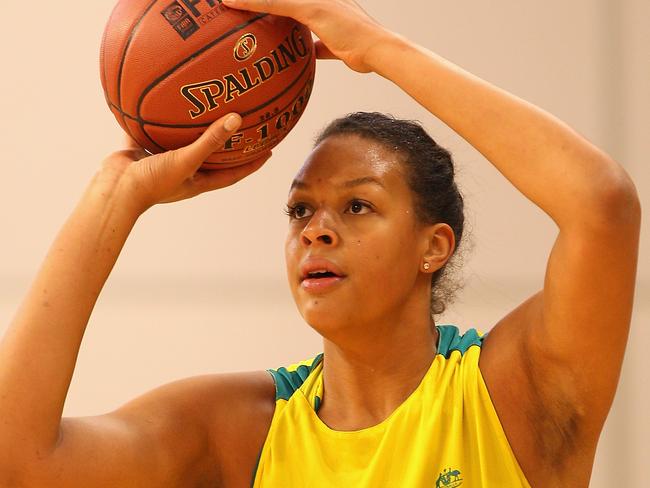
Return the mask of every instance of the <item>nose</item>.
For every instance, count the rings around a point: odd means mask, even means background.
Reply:
[[[339,240],[338,235],[333,228],[332,224],[323,213],[320,214],[316,212],[301,233],[301,241],[306,246],[312,246],[315,242],[329,246],[335,246]]]

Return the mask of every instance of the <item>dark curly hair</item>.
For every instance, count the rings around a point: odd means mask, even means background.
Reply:
[[[454,231],[456,246],[449,261],[432,275],[431,282],[432,287],[431,310],[432,316],[443,313],[458,291],[462,286],[457,278],[452,280],[452,271],[459,268],[458,251],[463,235],[465,221],[464,212],[464,201],[454,179],[455,173],[454,166],[450,152],[437,144],[417,121],[401,120],[389,115],[373,112],[355,112],[333,121],[316,137],[315,146],[327,138],[336,135],[356,135],[379,143],[400,155],[407,174],[407,182],[414,195],[416,217],[424,224],[447,223]]]

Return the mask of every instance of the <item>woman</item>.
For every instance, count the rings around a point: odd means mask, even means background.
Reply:
[[[90,418],[60,419],[83,333],[95,301],[133,225],[144,211],[158,203],[176,201],[229,185],[258,169],[269,155],[244,166],[207,173],[196,170],[237,128],[241,120],[234,113],[214,123],[198,141],[180,150],[149,157],[135,146],[109,156],[58,236],[21,308],[0,344],[0,482],[1,486],[94,487],[248,486],[265,487],[502,486],[579,487],[588,485],[598,438],[615,393],[631,316],[641,212],[634,185],[621,166],[549,114],[483,81],[377,24],[352,0],[222,0],[230,7],[290,16],[306,24],[319,36],[318,57],[339,59],[358,72],[375,72],[394,82],[478,149],[502,174],[555,221],[560,231],[549,258],[543,289],[500,320],[487,336],[471,330],[460,338],[453,327],[436,327],[430,315],[438,279],[462,235],[462,201],[453,184],[453,168],[447,154],[413,126],[376,115],[358,114],[336,122],[325,131],[292,185],[287,209],[290,221],[286,249],[289,283],[302,316],[324,337],[323,354],[285,369],[193,378],[161,387],[106,415]],[[420,176],[428,172],[439,181],[434,192]],[[422,161],[438,162],[434,173]],[[395,144],[401,130],[408,143]]]

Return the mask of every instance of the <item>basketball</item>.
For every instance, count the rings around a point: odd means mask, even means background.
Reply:
[[[108,21],[101,44],[100,63],[101,81],[108,106],[123,129],[151,154],[182,147],[192,142],[215,120],[230,112],[238,112],[243,118],[241,127],[224,145],[222,150],[208,158],[202,168],[229,167],[248,162],[277,145],[295,125],[304,111],[312,90],[315,70],[315,55],[311,32],[304,26],[289,18],[231,9],[221,4],[219,0],[119,0]]]

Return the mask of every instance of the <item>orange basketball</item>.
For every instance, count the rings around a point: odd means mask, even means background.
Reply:
[[[205,164],[205,168],[237,165],[249,161],[278,144],[295,125],[305,108],[312,90],[315,68],[315,54],[310,30],[289,18],[229,9],[217,0],[120,0],[114,9],[105,29],[100,56],[101,79],[108,105],[123,129],[152,154],[186,145],[195,140],[211,122],[230,112],[237,112],[244,118],[241,128],[225,144],[223,150],[213,155]]]

